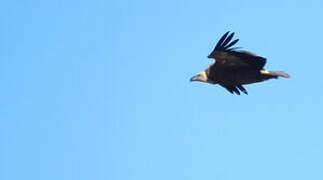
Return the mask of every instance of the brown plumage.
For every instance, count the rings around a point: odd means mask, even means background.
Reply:
[[[239,41],[238,39],[231,41],[234,35],[234,33],[229,34],[227,31],[221,38],[216,45],[214,49],[208,57],[216,60],[214,63],[210,64],[208,68],[204,71],[191,78],[191,81],[196,81],[207,82],[213,84],[219,84],[230,92],[240,95],[240,91],[248,95],[246,89],[241,85],[255,83],[274,78],[278,78],[279,76],[287,78],[290,76],[286,73],[278,71],[268,71],[263,68],[266,62],[266,59],[249,52],[245,51],[238,51],[237,48],[231,48]]]

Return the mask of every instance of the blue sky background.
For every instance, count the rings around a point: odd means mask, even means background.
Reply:
[[[253,0],[203,1],[166,0],[162,1],[72,0],[68,1],[58,0],[49,1],[33,0],[8,0],[1,3],[0,10],[0,112],[0,180],[29,179],[34,180],[222,180],[323,179],[323,122],[322,115],[323,97],[322,67],[323,63],[322,47],[323,33],[322,16],[322,1],[290,1],[286,0],[260,1]],[[246,86],[249,95],[232,95],[220,86],[189,82],[189,78],[207,67],[213,61],[206,58],[222,34],[229,30],[236,32],[236,37],[240,39],[238,46],[267,58],[266,68],[272,70],[283,70],[291,75],[290,79],[273,80]]]

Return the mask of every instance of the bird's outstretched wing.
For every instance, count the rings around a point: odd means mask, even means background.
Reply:
[[[266,59],[246,51],[237,51],[237,48],[233,47],[232,46],[236,44],[239,40],[240,39],[238,39],[231,41],[234,35],[234,32],[229,35],[229,31],[222,36],[216,45],[214,49],[207,58],[212,58],[216,59],[216,64],[220,65],[229,66],[250,66],[256,69],[262,69],[266,63]]]

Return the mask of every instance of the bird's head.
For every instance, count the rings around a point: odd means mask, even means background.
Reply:
[[[208,80],[207,76],[205,71],[204,71],[202,72],[201,72],[191,78],[190,81],[196,81],[207,82]]]

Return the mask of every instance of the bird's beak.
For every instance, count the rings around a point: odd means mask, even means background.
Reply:
[[[195,76],[194,76],[191,78],[190,79],[191,82],[194,81],[198,80],[197,79],[197,75]]]

